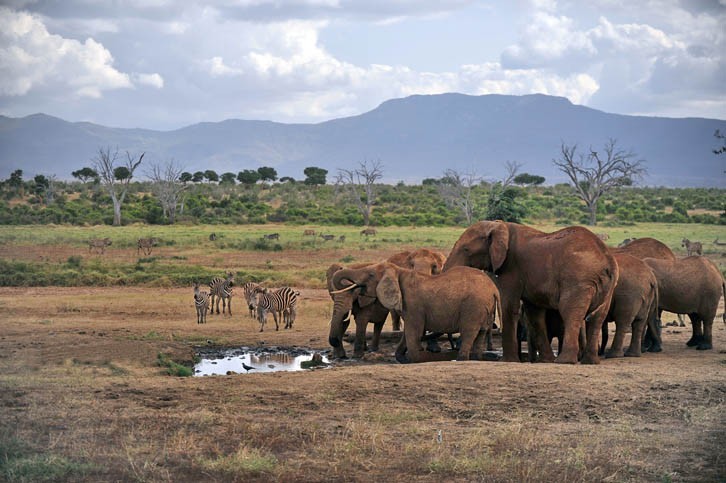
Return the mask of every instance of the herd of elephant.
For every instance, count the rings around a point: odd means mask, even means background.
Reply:
[[[642,350],[661,352],[660,316],[662,311],[689,315],[693,334],[686,344],[701,350],[712,349],[712,328],[721,296],[726,296],[726,284],[720,270],[706,257],[692,256],[678,259],[664,243],[652,238],[639,238],[622,247],[608,247],[597,235],[582,227],[568,227],[552,233],[546,233],[520,224],[500,221],[482,221],[467,228],[454,245],[448,257],[429,248],[395,254],[384,262],[343,266],[334,263],[327,271],[327,287],[333,302],[329,339],[336,359],[347,356],[341,341],[353,315],[355,322],[354,357],[362,357],[367,348],[366,330],[369,323],[375,325],[370,350],[377,351],[382,327],[390,312],[394,330],[400,330],[400,317],[404,321],[403,335],[395,351],[398,362],[423,362],[439,360],[433,352],[421,346],[427,332],[435,335],[460,333],[457,360],[483,359],[484,344],[493,326],[496,312],[500,312],[503,361],[521,361],[519,329],[524,323],[528,334],[528,361],[596,364],[604,353],[605,357],[640,356]],[[615,322],[615,335],[611,346],[606,352],[607,322]],[[632,333],[628,349],[622,350],[626,332]],[[551,345],[553,338],[558,338],[558,352],[556,358]]]

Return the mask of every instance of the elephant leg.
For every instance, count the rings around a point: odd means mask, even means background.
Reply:
[[[471,327],[462,327],[460,331],[460,345],[457,358],[458,361],[465,361],[469,360],[475,340],[478,338],[479,332],[479,327],[475,326]]]
[[[410,362],[406,354],[407,350],[407,347],[405,334],[403,334],[399,342],[396,347],[395,356],[396,360],[400,363],[406,363]]]
[[[579,348],[579,341],[580,331],[586,315],[591,297],[583,297],[581,293],[570,296],[561,297],[559,311],[563,321],[564,335],[563,346],[554,362],[574,364],[578,362]],[[595,346],[594,357],[597,358],[597,343],[595,340]],[[599,325],[596,329],[600,329],[602,322],[602,318]],[[588,338],[592,335],[587,331]],[[584,360],[588,355],[586,352]],[[585,303],[581,302],[584,298]]]
[[[640,357],[642,352],[641,351],[643,335],[647,324],[647,313],[645,316],[637,315],[632,324],[632,331],[630,344],[624,355],[627,357]]]
[[[598,355],[603,356],[605,353],[609,337],[608,321],[606,319],[603,323],[601,330],[601,343],[599,348]]]
[[[703,330],[703,334],[700,342],[697,346],[697,350],[709,350],[713,348],[712,343],[712,330],[713,320],[715,317],[715,312],[712,317],[708,316],[702,318]]]
[[[689,316],[692,326],[692,336],[690,340],[686,342],[686,345],[690,347],[697,346],[701,341],[703,337],[703,331],[700,317],[695,313],[690,313]]]
[[[366,332],[368,321],[362,319],[360,323],[356,318],[356,332],[354,342],[354,352],[353,357],[358,358],[362,358],[367,348],[366,339]]]
[[[427,361],[426,352],[422,350],[420,340],[423,334],[419,331],[409,329],[409,325],[408,323],[404,332],[405,341],[407,349],[407,355],[406,359],[414,363]]]
[[[474,340],[472,348],[470,355],[470,360],[483,360],[484,356],[485,345],[488,335],[490,338],[490,329],[480,329]]]
[[[533,346],[528,345],[528,352],[539,353],[538,361],[543,362],[553,362],[555,357],[548,339],[546,323],[545,319],[546,315],[546,309],[535,307],[527,303],[524,307],[527,317],[530,323],[528,329],[533,334],[527,341],[534,340]]]
[[[395,331],[400,331],[401,329],[401,320],[400,315],[392,311],[390,314],[391,316],[392,325],[392,329]]]
[[[629,313],[629,311],[617,310],[614,315],[616,327],[614,336],[611,348],[606,353],[606,358],[618,358],[624,356],[623,349],[625,336],[628,326],[633,319]],[[631,347],[632,345],[632,337],[631,339]]]
[[[502,361],[507,362],[520,362],[517,339],[517,327],[519,319],[519,308],[520,302],[519,295],[515,297],[510,297],[506,304],[502,300],[502,336],[503,356]]]
[[[380,336],[385,320],[381,322],[374,322],[374,329],[372,341],[369,350],[372,352],[376,352],[379,350]]]
[[[486,331],[485,342],[486,340],[486,350],[489,351],[493,351],[492,334],[492,329],[490,326]]]

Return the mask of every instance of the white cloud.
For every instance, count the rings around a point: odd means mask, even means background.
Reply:
[[[162,76],[158,73],[148,74],[139,73],[134,75],[134,79],[138,84],[147,85],[155,88],[160,89],[164,87],[164,80]]]
[[[40,19],[27,13],[13,11],[0,7],[0,24],[4,27],[0,32],[0,95],[23,96],[36,87],[58,86],[62,90],[63,86],[70,88],[77,96],[98,98],[104,90],[132,87],[128,74],[117,71],[113,66],[113,58],[108,50],[101,44],[90,38],[82,42],[50,34]]]

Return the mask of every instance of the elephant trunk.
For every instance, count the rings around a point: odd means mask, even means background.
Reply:
[[[334,357],[339,358],[345,358],[346,354],[342,344],[342,339],[345,331],[348,327],[349,323],[349,315],[352,305],[352,297],[350,293],[341,293],[333,296],[334,305],[330,323],[329,342],[334,349]]]

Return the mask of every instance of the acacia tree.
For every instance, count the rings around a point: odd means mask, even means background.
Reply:
[[[376,197],[375,186],[375,182],[381,178],[383,173],[383,166],[379,160],[369,163],[368,161],[360,162],[358,168],[354,170],[343,169],[339,169],[336,181],[336,184],[345,187],[349,198],[355,203],[358,210],[363,217],[365,226],[370,225],[370,217]]]
[[[183,178],[185,178],[183,168],[172,159],[162,165],[158,164],[152,164],[151,169],[146,176],[152,181],[152,190],[161,204],[164,216],[168,218],[170,224],[174,224],[177,211],[179,207],[183,206],[184,195],[189,186]]]
[[[110,147],[99,148],[97,155],[92,161],[102,183],[112,199],[114,215],[113,222],[114,226],[121,226],[121,207],[128,191],[128,187],[134,172],[141,163],[145,153],[142,153],[138,158],[132,157],[130,153],[126,151],[127,160],[125,165],[117,165],[118,159],[118,148],[112,153]]]
[[[602,196],[618,187],[632,185],[634,179],[642,176],[646,171],[644,165],[645,161],[641,159],[636,160],[636,154],[631,151],[627,151],[617,148],[617,140],[610,138],[604,147],[602,155],[590,148],[588,154],[576,154],[577,145],[568,146],[563,142],[561,146],[561,157],[553,160],[553,164],[568,176],[577,194],[585,203],[589,212],[589,223],[592,227],[596,224],[597,203]]]
[[[519,223],[526,213],[525,207],[515,199],[520,195],[521,190],[516,189],[512,184],[517,184],[517,178],[521,179],[519,174],[522,164],[515,161],[505,161],[505,175],[503,179],[495,182],[492,186],[487,199],[487,206],[485,218],[488,220],[501,220]]]
[[[475,201],[472,195],[472,188],[481,182],[481,177],[474,172],[462,173],[453,169],[448,169],[444,171],[444,176],[436,185],[438,190],[447,205],[460,209],[468,225],[472,224],[475,208]]]
[[[72,176],[78,179],[83,183],[85,183],[91,180],[98,178],[98,173],[90,167],[84,167],[84,168],[71,172]]]

